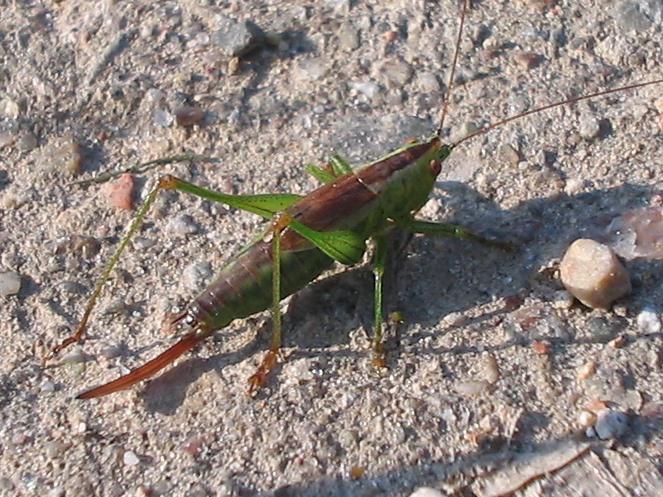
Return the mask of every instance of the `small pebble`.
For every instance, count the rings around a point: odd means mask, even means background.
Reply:
[[[393,30],[390,30],[384,33],[384,39],[386,43],[392,43],[398,39],[398,32]]]
[[[629,314],[629,309],[626,303],[621,302],[613,305],[612,310],[615,315],[621,317],[627,317]]]
[[[64,488],[60,486],[56,486],[49,490],[47,494],[46,493],[47,497],[65,497],[66,493]],[[80,497],[80,494],[72,493],[72,495],[77,495]]]
[[[357,441],[357,435],[356,431],[348,429],[342,429],[339,433],[337,437],[338,442],[342,448],[348,451],[356,447]]]
[[[217,17],[217,24],[218,30],[213,34],[212,41],[217,45],[230,57],[242,57],[257,48],[265,42],[265,36],[262,30],[254,23],[250,21],[238,21],[229,17],[221,15]]]
[[[568,178],[565,183],[564,192],[568,195],[574,195],[578,194],[582,192],[585,186],[585,181],[580,178]]]
[[[11,120],[15,120],[19,117],[20,109],[19,104],[13,99],[7,96],[0,100],[0,116]]]
[[[364,467],[358,466],[353,466],[350,470],[350,479],[354,480],[358,480],[364,477],[366,471]]]
[[[189,127],[199,123],[203,120],[204,116],[204,111],[200,107],[194,106],[185,105],[181,105],[176,107],[174,111],[176,124],[182,127]]]
[[[606,401],[599,399],[594,399],[586,404],[585,408],[590,412],[594,413],[595,414],[602,410],[607,409],[608,405]]]
[[[409,497],[445,497],[445,494],[433,488],[429,487],[418,487]]]
[[[58,441],[49,441],[44,444],[45,453],[50,459],[54,459],[60,456],[68,447],[63,443]]]
[[[156,245],[157,241],[151,238],[138,236],[134,238],[133,243],[134,247],[140,250],[146,250]]]
[[[490,383],[486,381],[469,381],[465,382],[460,382],[455,385],[455,389],[457,393],[466,396],[474,396],[482,393],[488,389],[490,385]]]
[[[205,261],[201,262],[195,262],[185,267],[182,273],[182,283],[187,289],[195,291],[200,290],[204,285],[212,276],[212,268],[209,262]]]
[[[43,381],[40,387],[40,390],[45,393],[51,393],[55,391],[55,385],[52,381],[48,380],[44,380],[46,381]]]
[[[124,173],[119,178],[112,182],[104,186],[104,191],[109,203],[112,207],[127,210],[131,210],[133,205],[134,185],[134,177],[129,173]]]
[[[590,360],[579,368],[577,372],[577,378],[582,381],[587,380],[595,374],[597,370],[597,362]]]
[[[417,82],[419,87],[421,91],[431,93],[438,92],[440,89],[440,84],[435,74],[431,72],[417,72]]]
[[[659,401],[657,402],[649,402],[643,406],[640,415],[644,418],[652,420],[659,420],[663,421],[663,402]]]
[[[100,355],[106,359],[112,359],[121,355],[122,351],[121,346],[114,344],[104,344],[101,348]]]
[[[551,350],[551,345],[549,341],[545,340],[534,340],[532,343],[532,347],[538,355],[548,355]]]
[[[194,483],[186,494],[187,496],[188,497],[207,497],[210,495],[206,488],[202,484],[198,483]]]
[[[380,87],[376,83],[370,82],[350,82],[349,86],[356,91],[364,95],[370,99],[373,99],[380,94]]]
[[[199,227],[189,215],[184,214],[180,214],[170,219],[168,223],[168,230],[175,234],[184,236],[189,235],[195,234],[199,232]]]
[[[559,290],[554,293],[552,301],[552,305],[555,309],[566,310],[571,308],[574,301],[574,297],[568,292],[564,290]]]
[[[412,76],[413,71],[411,66],[402,59],[394,59],[385,61],[381,64],[376,75],[385,80],[387,86],[391,88],[401,88],[406,85]]]
[[[11,438],[11,443],[14,445],[23,445],[28,443],[31,439],[28,435],[22,432],[18,432],[20,433],[14,433]]]
[[[5,477],[0,477],[0,491],[3,491],[10,492],[14,490],[14,485],[12,481],[9,478]]]
[[[0,150],[6,147],[11,145],[15,142],[16,138],[15,134],[7,131],[0,131]]]
[[[227,67],[227,72],[230,76],[238,74],[240,70],[241,66],[241,59],[238,57],[233,57],[228,60]]]
[[[614,319],[608,319],[603,316],[594,316],[586,321],[586,329],[593,337],[602,342],[606,342],[613,339],[618,332],[620,328],[619,320]]]
[[[638,315],[636,319],[637,324],[638,328],[642,333],[647,334],[655,334],[661,332],[661,322],[655,310],[649,307],[645,307]]]
[[[151,497],[152,493],[148,487],[147,489],[144,485],[139,485],[136,489],[134,493],[134,497]]]
[[[614,349],[619,349],[623,348],[626,344],[626,338],[624,335],[620,335],[615,338],[609,341],[608,345]]]
[[[663,260],[663,207],[659,206],[650,207],[630,210],[614,218],[607,229],[614,250],[621,256],[628,260],[638,258]]]
[[[589,141],[593,140],[598,137],[600,130],[600,124],[597,118],[592,114],[586,113],[582,113],[580,117],[579,128],[579,132],[581,137]]]
[[[63,144],[49,152],[45,158],[49,163],[48,168],[54,171],[64,171],[73,176],[77,175],[80,171],[83,163],[83,149],[79,143],[69,139]]]
[[[343,50],[349,52],[355,50],[359,47],[359,32],[350,21],[345,21],[339,28],[337,32],[338,42],[339,40],[339,47]]]
[[[572,243],[565,253],[560,265],[561,280],[567,290],[585,305],[591,308],[608,308],[613,301],[631,292],[630,276],[610,247],[589,239],[579,239]]]
[[[20,290],[21,284],[21,278],[19,274],[15,272],[9,271],[11,272],[4,272],[0,273],[0,296],[5,297],[18,294]]]
[[[500,378],[500,373],[498,364],[496,359],[494,355],[489,354],[484,357],[484,368],[485,378],[488,383],[493,384],[497,382]]]
[[[199,454],[205,443],[205,438],[198,435],[195,435],[188,439],[182,447],[182,451],[188,454],[193,457],[197,456]]]
[[[476,132],[481,128],[475,122],[469,121],[464,121],[461,126],[460,133],[462,137],[467,136]],[[487,183],[493,183],[496,178],[492,175],[488,174],[480,174],[481,178]]]
[[[614,17],[618,25],[625,31],[641,32],[646,31],[651,27],[652,22],[643,11],[643,4],[635,1],[624,1],[619,3],[615,9]]]
[[[162,108],[158,108],[153,111],[152,117],[153,121],[157,125],[161,127],[167,128],[171,126],[173,122],[173,115],[167,110]]]
[[[293,69],[293,78],[295,83],[300,83],[315,82],[324,78],[330,68],[329,63],[324,59],[317,57],[302,59]]]
[[[506,163],[513,167],[517,166],[520,161],[520,156],[517,150],[508,143],[502,143],[498,148],[497,154],[501,161]]]
[[[125,451],[123,455],[123,463],[128,466],[134,466],[138,465],[140,461],[139,460],[138,456],[132,451]]]
[[[625,434],[628,429],[629,423],[629,419],[627,415],[620,411],[609,409],[603,409],[598,412],[594,429],[599,439],[606,440],[618,438]]]
[[[597,418],[596,414],[590,411],[582,409],[578,415],[577,421],[579,426],[583,428],[588,428],[594,425]]]
[[[540,65],[543,59],[540,55],[532,52],[521,52],[515,55],[515,59],[522,69],[529,70],[533,69]]]
[[[80,364],[86,362],[87,357],[83,351],[80,347],[76,346],[68,353],[63,356],[60,361],[61,364]]]
[[[67,239],[64,248],[68,249],[73,253],[81,256],[85,259],[91,259],[97,255],[101,248],[101,243],[96,238],[88,236],[78,235],[73,235]]]
[[[20,151],[27,152],[34,150],[38,145],[38,141],[36,137],[33,133],[29,132],[25,132],[19,136],[18,143],[17,141],[17,146]]]

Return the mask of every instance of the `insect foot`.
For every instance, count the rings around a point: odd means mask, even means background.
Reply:
[[[268,375],[271,372],[278,361],[278,352],[270,349],[266,354],[263,360],[257,370],[256,373],[251,376],[248,381],[249,385],[247,392],[250,396],[254,396],[257,391],[266,384]]]

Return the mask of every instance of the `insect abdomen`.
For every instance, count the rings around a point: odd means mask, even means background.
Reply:
[[[208,332],[224,327],[235,319],[244,318],[268,308],[272,302],[272,252],[270,243],[262,241],[257,243],[249,250],[227,265],[213,282],[190,304],[188,312],[197,324],[202,325]],[[302,251],[289,251],[281,253],[281,298],[291,295],[308,284],[332,264],[333,260],[316,248]]]

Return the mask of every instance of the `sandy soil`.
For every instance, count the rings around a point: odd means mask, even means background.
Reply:
[[[358,163],[379,157],[411,136],[427,136],[435,129],[454,46],[459,8],[454,1],[198,2],[3,1],[0,10],[0,269],[20,276],[20,293],[0,298],[0,494],[72,496],[209,495],[405,496],[424,485],[465,495],[499,495],[483,488],[488,477],[511,470],[523,456],[575,443],[567,477],[547,476],[513,488],[519,495],[563,495],[564,484],[586,485],[603,468],[585,495],[660,495],[663,447],[663,340],[660,330],[638,327],[636,316],[648,307],[661,314],[663,268],[654,260],[630,262],[634,292],[608,312],[567,305],[553,267],[570,241],[581,236],[599,237],[615,214],[656,202],[663,169],[663,105],[660,85],[530,116],[459,147],[446,164],[423,216],[451,221],[518,242],[513,254],[458,240],[415,238],[401,258],[387,308],[403,312],[405,323],[389,331],[387,372],[379,375],[370,365],[371,276],[366,266],[346,270],[315,283],[289,302],[286,318],[286,360],[255,400],[246,396],[246,384],[269,342],[267,314],[233,323],[153,381],[101,400],[77,401],[73,397],[84,388],[111,379],[146,361],[174,341],[161,331],[165,314],[194,296],[261,223],[253,216],[179,194],[164,194],[100,300],[85,344],[44,368],[40,356],[75,326],[95,281],[134,214],[110,206],[103,186],[71,183],[142,161],[187,152],[220,158],[219,164],[181,163],[136,176],[137,198],[143,198],[160,174],[169,172],[211,188],[239,193],[308,192],[317,186],[303,166],[321,162],[335,151]],[[475,3],[468,16],[444,137],[456,139],[475,127],[553,101],[662,76],[662,2],[487,0]],[[622,440],[602,443],[577,437],[579,412],[597,399],[630,416]],[[270,43],[243,59],[234,75],[218,33],[230,20],[251,20],[270,35]],[[197,105],[206,113],[202,124],[187,129],[173,122],[173,111],[181,104]],[[68,171],[72,140],[83,148],[83,163],[77,176]],[[578,369],[594,360],[596,373],[581,381]],[[535,340],[550,342],[548,354],[538,354]],[[609,345],[618,335],[625,338],[623,348]]]

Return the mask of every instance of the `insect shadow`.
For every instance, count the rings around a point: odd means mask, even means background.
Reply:
[[[436,194],[446,193],[446,198],[456,207],[456,213],[448,221],[468,227],[477,232],[494,234],[515,243],[515,249],[508,252],[473,242],[454,239],[415,237],[392,265],[398,270],[391,273],[391,283],[387,280],[386,311],[400,310],[407,320],[400,328],[400,339],[415,349],[421,347],[422,352],[441,354],[464,354],[491,349],[480,344],[447,348],[433,344],[423,345],[425,338],[458,331],[455,324],[435,332],[440,322],[451,313],[461,314],[497,300],[534,295],[545,302],[545,294],[562,288],[556,280],[540,282],[540,268],[561,255],[570,242],[579,237],[600,238],[610,220],[620,212],[645,205],[654,192],[648,185],[628,184],[614,188],[526,201],[509,210],[503,210],[494,202],[462,183],[442,183]],[[326,277],[308,286],[291,300],[285,316],[285,345],[291,351],[288,359],[326,356],[326,360],[368,360],[372,310],[372,275],[368,267],[359,267]],[[148,409],[166,413],[174,412],[185,398],[187,389],[202,375],[242,361],[268,346],[268,332],[235,351],[216,354],[208,358],[190,357],[150,382],[141,393]],[[474,313],[461,325],[489,328],[513,310],[508,304],[501,308],[484,313]],[[635,284],[634,307],[639,306],[638,295],[647,294],[649,285],[663,278],[663,266],[650,263],[649,274],[656,273],[649,283]],[[605,342],[611,337],[582,335],[570,330],[565,336],[553,339],[564,343]],[[532,337],[523,336],[492,347],[497,350],[530,344]],[[398,339],[392,336],[386,348],[391,357],[399,357]],[[612,328],[625,328],[626,320],[616,317]],[[215,334],[215,344],[227,339],[227,331]],[[361,342],[359,346],[349,345],[352,340]],[[273,381],[280,381],[278,368]]]

